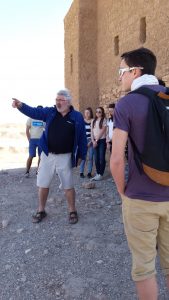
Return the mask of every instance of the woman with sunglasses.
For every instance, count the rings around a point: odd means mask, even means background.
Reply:
[[[105,116],[104,108],[102,107],[98,107],[96,110],[96,114],[94,119],[92,123],[91,129],[91,136],[94,150],[94,154],[95,160],[96,170],[97,174],[96,175],[92,180],[96,180],[97,181],[102,179],[105,170],[106,160],[105,162],[106,144],[106,136],[107,124]]]
[[[88,150],[87,152],[88,160],[86,156],[86,159],[81,161],[80,168],[80,177],[82,178],[86,177],[84,176],[84,172],[86,160],[87,159],[88,161],[87,167],[88,171],[87,177],[90,178],[92,177],[91,172],[92,174],[93,160],[93,147],[91,139],[91,126],[93,119],[93,112],[91,108],[92,107],[87,107],[84,112],[84,119],[86,132],[87,142]]]

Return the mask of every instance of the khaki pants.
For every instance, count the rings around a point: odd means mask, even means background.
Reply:
[[[125,196],[122,196],[122,203],[123,217],[124,225],[129,247],[131,251],[132,255],[132,277],[134,281],[139,281],[144,280],[153,276],[156,272],[155,266],[156,252],[156,245],[158,245],[158,251],[160,258],[161,267],[166,275],[169,274],[169,202],[152,202],[141,200],[135,199],[131,199]]]

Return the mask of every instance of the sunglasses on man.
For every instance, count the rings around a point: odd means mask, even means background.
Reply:
[[[142,67],[127,67],[123,68],[119,68],[119,73],[120,79],[122,77],[125,72],[129,72],[135,69],[140,69],[141,70],[145,68]]]

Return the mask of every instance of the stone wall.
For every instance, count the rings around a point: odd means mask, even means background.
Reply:
[[[80,1],[80,11],[79,20],[80,24],[79,35],[79,103],[81,111],[82,111],[88,106],[95,108],[96,103],[98,103],[98,95],[97,72],[97,0],[87,0],[83,1]]]
[[[107,1],[99,0],[74,0],[74,1],[65,19],[65,41],[65,57],[67,57],[71,47],[74,49],[78,46],[78,55],[73,62],[75,66],[78,64],[78,72],[72,74],[65,72],[65,84],[72,90],[75,97],[75,102],[79,109],[81,110],[90,105],[94,108],[99,104],[105,107],[111,102],[115,102],[120,96],[120,88],[118,80],[118,68],[120,61],[120,56],[123,52],[143,46],[149,48],[156,54],[158,61],[156,75],[166,81],[169,86],[169,41],[168,37],[169,27],[169,0],[105,0]],[[65,58],[65,69],[68,69],[69,61]],[[77,29],[73,25],[76,20],[79,26],[77,34]],[[78,89],[78,99],[76,91]],[[67,41],[68,32],[69,36]]]
[[[74,1],[70,9],[70,13],[68,14],[67,15],[64,21],[65,31],[64,41],[65,53],[65,86],[71,90],[72,94],[74,100],[73,101],[74,106],[79,110],[79,100],[78,102],[79,96],[79,26],[79,0],[74,0]]]
[[[73,103],[76,109],[83,111],[87,106],[91,106],[94,108],[96,103],[98,102],[97,72],[97,0],[87,0],[83,1],[75,0],[72,5],[69,12],[66,17],[64,22],[65,26],[65,86],[69,88],[72,92],[73,98]]]

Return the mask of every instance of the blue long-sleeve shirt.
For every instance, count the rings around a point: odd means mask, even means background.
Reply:
[[[72,167],[78,166],[77,165],[78,158],[85,159],[87,151],[87,143],[85,127],[84,120],[82,114],[74,109],[72,106],[69,114],[70,120],[74,121],[75,127],[75,134],[74,145],[72,151]],[[22,103],[22,105],[19,111],[31,118],[39,120],[44,120],[42,121],[46,122],[45,130],[42,135],[40,139],[39,144],[43,152],[48,156],[49,151],[48,150],[48,132],[49,126],[55,117],[60,112],[58,112],[56,107],[51,107],[39,108],[35,107],[35,108],[31,107],[24,103]]]

